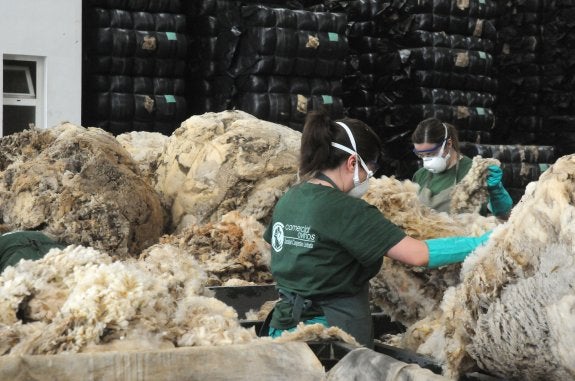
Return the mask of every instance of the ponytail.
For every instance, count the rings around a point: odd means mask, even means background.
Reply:
[[[330,162],[331,141],[333,137],[331,121],[328,115],[322,112],[313,111],[308,114],[303,130],[301,139],[300,158],[300,163],[299,176],[311,175],[316,172],[326,168],[330,168],[334,163]],[[343,156],[342,153],[336,156]]]

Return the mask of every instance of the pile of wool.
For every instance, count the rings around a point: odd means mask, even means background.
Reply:
[[[162,237],[160,242],[172,245],[188,253],[199,261],[209,276],[207,286],[220,286],[230,282],[246,281],[252,284],[268,284],[273,282],[269,268],[271,257],[269,245],[263,240],[264,226],[252,216],[243,215],[237,211],[232,211],[223,216],[219,222],[210,222],[206,224],[189,226],[179,233]]]
[[[137,165],[143,178],[151,184],[155,184],[154,178],[157,167],[157,161],[164,149],[169,137],[157,132],[133,131],[132,132],[120,134],[116,138],[123,148],[127,150]]]
[[[473,158],[472,166],[469,171],[459,183],[457,183],[451,195],[450,210],[450,214],[454,215],[464,213],[478,213],[483,205],[487,202],[488,196],[488,191],[486,185],[486,181],[488,173],[488,166],[493,165],[500,166],[500,161],[492,158],[482,158],[480,155]]]
[[[204,288],[208,276],[193,257],[168,245],[155,245],[147,251],[145,258],[138,260],[115,261],[108,255],[90,248],[72,245],[63,250],[53,249],[42,259],[35,261],[20,261],[16,267],[8,267],[0,277],[0,355],[47,354],[111,350],[152,349],[179,346],[219,345],[250,342],[256,338],[255,332],[241,327],[234,309],[211,297],[212,292]]]
[[[453,378],[477,365],[489,372],[514,379],[573,379],[575,375],[575,364],[572,346],[575,339],[575,311],[573,302],[575,294],[575,155],[569,155],[561,158],[539,177],[539,181],[529,184],[523,197],[513,210],[508,221],[495,229],[487,244],[477,250],[464,263],[461,274],[462,283],[448,290],[437,313],[409,327],[404,343],[413,350],[430,355],[444,363],[444,374]]]
[[[403,229],[410,236],[417,239],[423,239],[452,236],[477,236],[497,226],[499,222],[495,217],[484,217],[476,213],[465,213],[454,215],[438,212],[422,204],[418,198],[418,185],[408,180],[400,181],[392,177],[384,177],[370,180],[370,188],[363,199],[376,207],[391,221]],[[371,280],[371,302],[394,320],[407,326],[421,319],[437,309],[445,291],[449,287],[459,283],[459,274],[461,266],[457,264],[435,269],[418,268],[406,265],[384,256],[384,263],[378,275]],[[474,199],[469,199],[470,203],[476,205]],[[481,160],[477,157],[474,162]]]
[[[219,113],[209,113],[189,118],[171,135],[158,162],[155,188],[164,197],[171,212],[172,227],[177,233],[188,226],[220,221],[221,216],[230,211],[237,210],[252,216],[265,223],[270,220],[272,210],[277,200],[296,180],[301,133],[287,127],[261,120],[241,111],[226,111]]]
[[[163,233],[166,217],[157,192],[142,177],[137,166],[128,153],[111,134],[96,128],[85,128],[69,124],[64,124],[45,130],[28,130],[0,139],[0,222],[18,230],[42,230],[64,242],[97,248],[119,257],[139,254],[141,250],[155,243]]]

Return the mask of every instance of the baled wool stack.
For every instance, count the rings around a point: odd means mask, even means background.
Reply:
[[[208,276],[193,257],[168,245],[156,245],[148,250],[144,260],[114,261],[107,255],[90,248],[69,245],[65,250],[53,249],[42,259],[35,261],[21,261],[16,267],[8,267],[0,277],[0,355],[47,354],[111,350],[152,349],[192,345],[216,345],[248,342],[256,338],[255,331],[241,328],[235,311],[221,302],[209,297],[212,293],[203,288]]]
[[[44,230],[59,240],[71,244],[80,244],[102,250],[115,256],[124,257],[138,254],[143,249],[155,243],[164,231],[165,215],[158,194],[142,177],[135,162],[110,133],[96,128],[84,128],[67,123],[45,130],[29,130],[0,139],[0,221],[13,229],[26,230]]]
[[[116,138],[123,148],[127,150],[138,166],[142,177],[150,184],[154,184],[153,178],[157,167],[157,161],[160,156],[169,137],[158,132],[132,131],[132,132],[120,134]]]
[[[220,221],[221,216],[230,211],[236,210],[252,216],[266,224],[271,218],[271,212],[277,200],[296,180],[301,133],[287,127],[261,120],[241,111],[227,111],[219,113],[209,113],[189,118],[171,135],[158,162],[155,187],[164,198],[171,213],[172,228],[178,233],[188,226]]]
[[[408,180],[401,181],[384,176],[378,179],[371,179],[369,190],[364,197],[366,201],[375,206],[391,221],[403,229],[410,236],[417,239],[423,239],[454,236],[477,236],[497,226],[498,222],[495,217],[484,217],[476,213],[465,213],[454,215],[438,212],[424,205],[419,201],[417,193],[419,189],[418,185]],[[458,284],[460,265],[456,264],[436,269],[419,268],[405,265],[397,261],[384,257],[384,263],[378,275],[371,280],[371,299],[373,304],[381,309],[395,321],[398,321],[407,326],[423,318],[437,309],[445,291],[448,287]],[[474,210],[477,202],[474,198],[469,198],[469,210]],[[473,176],[469,179],[464,178],[468,188],[479,176]],[[474,158],[474,166],[483,159]],[[480,191],[473,194],[478,197]],[[474,190],[481,187],[474,185]],[[484,179],[478,179],[484,184]]]
[[[444,374],[454,379],[477,364],[489,372],[514,379],[573,379],[575,375],[572,346],[575,341],[573,298],[575,294],[573,277],[575,262],[575,154],[561,157],[535,182],[528,185],[524,196],[514,208],[508,221],[495,229],[487,244],[479,248],[464,262],[461,273],[462,283],[446,291],[439,313],[415,324],[405,333],[411,348],[444,362]]]
[[[243,215],[236,211],[225,214],[218,223],[209,223],[202,225],[193,225],[176,234],[162,237],[161,241],[179,248],[195,258],[202,264],[209,277],[207,286],[220,286],[229,281],[245,281],[257,284],[273,283],[269,267],[271,258],[269,245],[263,240],[264,226],[253,217]]]
[[[469,171],[465,176],[455,187],[451,195],[450,210],[450,214],[454,215],[464,213],[479,213],[482,205],[486,203],[488,198],[488,191],[486,185],[486,180],[488,173],[488,166],[493,165],[500,166],[499,160],[491,158],[482,158],[480,155],[473,158],[472,166]]]

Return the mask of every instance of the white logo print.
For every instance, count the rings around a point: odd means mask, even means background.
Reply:
[[[282,250],[284,241],[284,226],[281,222],[277,222],[273,225],[272,234],[272,245],[273,249],[277,252],[279,252]]]

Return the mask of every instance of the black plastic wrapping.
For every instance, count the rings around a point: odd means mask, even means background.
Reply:
[[[136,130],[153,131],[169,134],[189,115],[186,94],[185,76],[189,45],[185,16],[181,11],[180,1],[173,0],[147,1],[92,1],[85,2],[84,9],[85,24],[84,33],[86,42],[84,52],[83,73],[83,124],[101,127],[115,134]]]
[[[348,44],[346,34],[346,15],[340,14],[305,11],[303,2],[245,1],[220,0],[220,1],[200,1],[193,4],[188,3],[187,12],[190,27],[196,37],[192,39],[192,56],[188,64],[190,84],[189,102],[193,112],[198,113],[237,108],[250,113],[259,118],[301,129],[306,112],[319,107],[325,108],[335,117],[343,117],[344,113],[341,88],[341,83],[345,70],[344,60],[348,54]],[[320,92],[312,90],[318,86],[312,84],[314,80],[338,82],[337,86],[330,85]],[[266,86],[254,86],[258,83],[266,83]],[[292,85],[279,86],[288,83]]]

